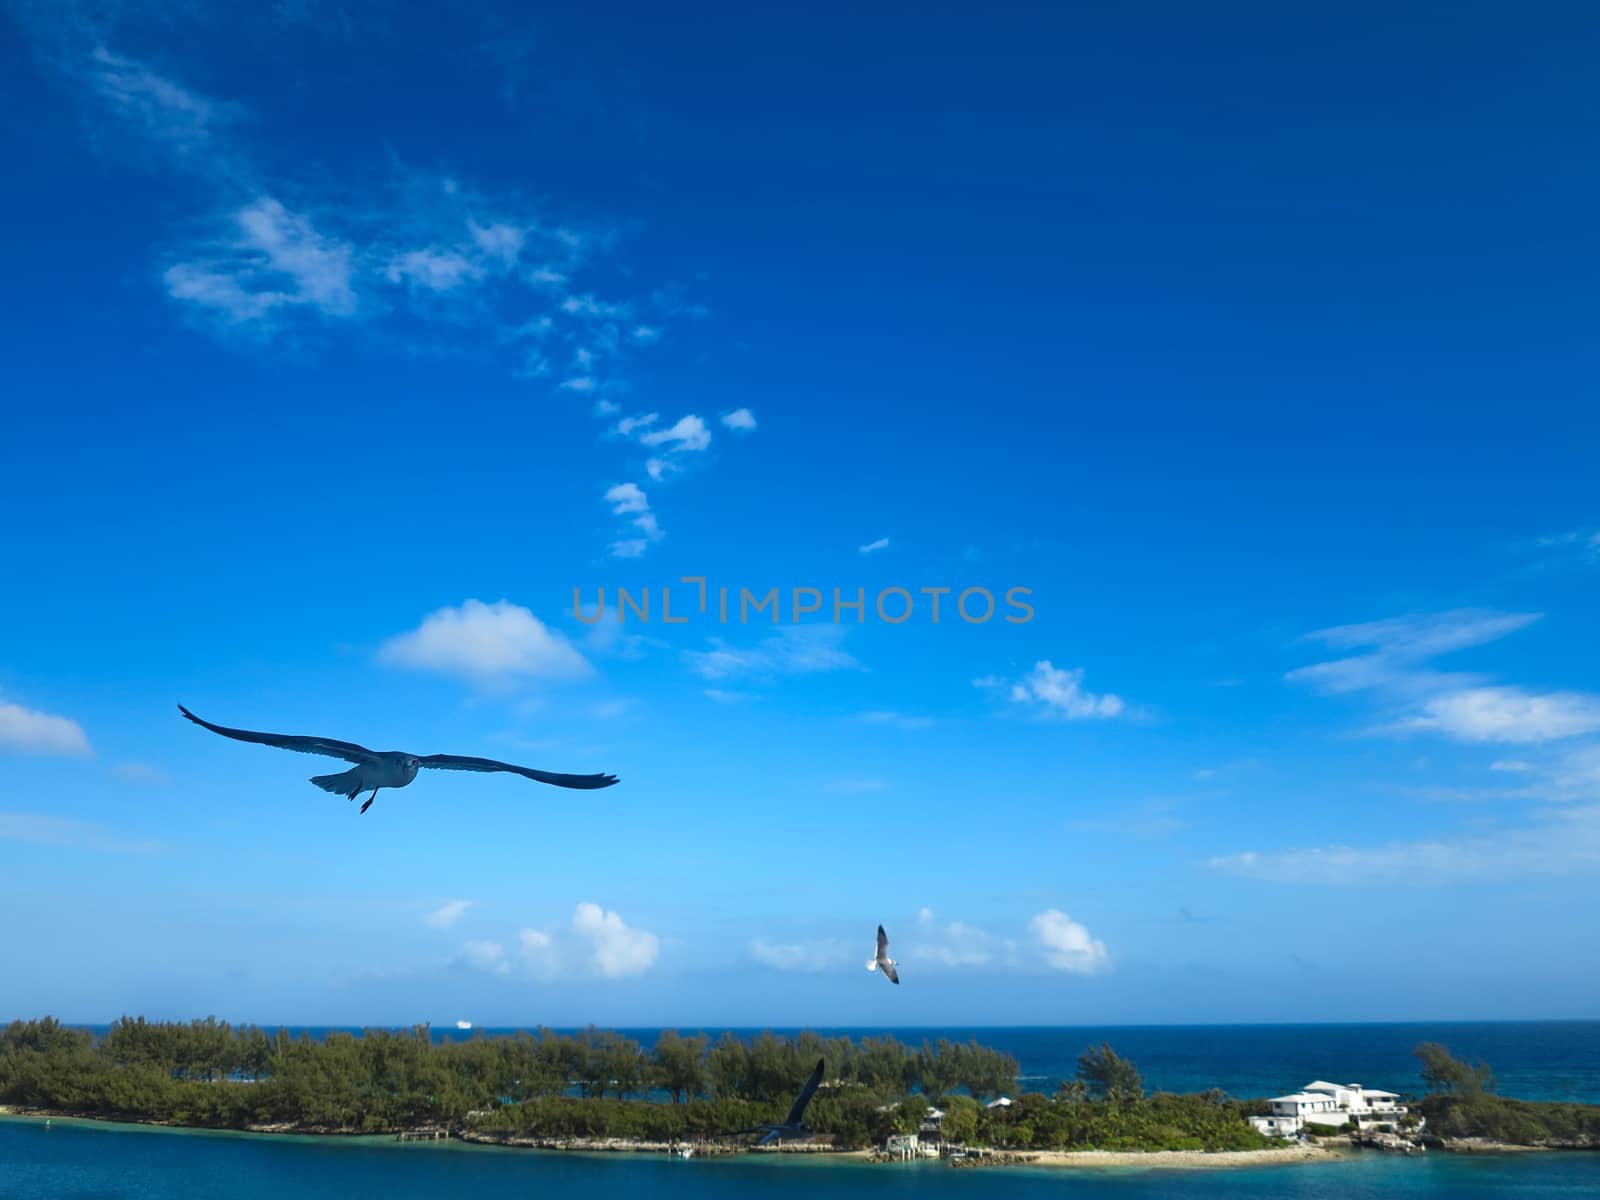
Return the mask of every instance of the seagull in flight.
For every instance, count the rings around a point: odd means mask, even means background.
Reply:
[[[888,938],[881,924],[877,931],[876,953],[874,959],[868,961],[866,965],[868,971],[878,969],[894,984],[899,985],[896,961],[890,958],[888,954]]]
[[[365,814],[380,788],[401,788],[412,782],[419,770],[429,768],[481,772],[511,772],[539,782],[572,789],[597,789],[617,784],[617,776],[605,774],[578,775],[547,772],[488,759],[444,754],[423,756],[397,751],[373,751],[353,743],[320,737],[256,732],[220,726],[204,721],[180,704],[179,710],[188,720],[227,738],[342,759],[356,766],[338,774],[311,777],[310,782],[325,790],[351,799],[370,788],[372,792],[359,811]]]
[[[803,1122],[803,1117],[808,1104],[821,1083],[826,1061],[820,1058],[813,1072],[796,1097],[787,1116],[781,1124],[769,1123],[736,1131],[731,1136],[759,1132],[764,1134],[754,1145],[762,1146],[784,1137],[801,1138],[809,1136],[811,1131]]]

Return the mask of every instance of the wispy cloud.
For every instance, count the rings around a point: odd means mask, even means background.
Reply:
[[[1559,740],[1600,731],[1600,696],[1571,692],[1533,693],[1517,687],[1471,687],[1424,698],[1417,713],[1379,727],[1379,731],[1400,734],[1416,732],[1438,732],[1462,741],[1525,744]]]
[[[1438,656],[1495,641],[1532,624],[1541,614],[1464,609],[1429,615],[1415,615],[1321,631],[1309,636],[1340,649],[1363,649],[1368,652],[1289,671],[1287,680],[1308,683],[1322,692],[1345,693],[1376,689],[1402,708],[1368,732],[1398,736],[1432,732],[1466,742],[1529,744],[1571,738],[1600,730],[1600,696],[1572,691],[1536,691],[1521,687],[1489,684],[1481,675],[1438,672],[1426,664]]]
[[[861,664],[841,647],[844,631],[841,627],[827,625],[801,626],[784,627],[754,646],[735,647],[718,638],[711,639],[711,650],[684,652],[685,660],[693,672],[706,680],[718,681],[736,678],[759,678],[861,668]]]
[[[849,960],[849,947],[839,940],[825,940],[794,943],[774,943],[759,937],[752,940],[749,946],[749,953],[756,962],[779,971],[794,973],[821,973],[844,966]]]
[[[173,782],[172,777],[167,771],[150,764],[136,761],[116,764],[112,769],[113,776],[123,783],[145,786],[164,786]]]
[[[145,854],[154,853],[162,849],[160,843],[152,839],[125,836],[96,823],[25,812],[0,811],[0,839],[73,849],[117,853]]]
[[[1057,668],[1048,660],[1040,660],[1022,680],[1009,684],[995,676],[987,676],[974,681],[975,686],[992,691],[1004,690],[1012,703],[1023,707],[1038,716],[1064,720],[1107,719],[1123,715],[1128,708],[1122,698],[1112,693],[1096,694],[1088,691],[1081,686],[1085,673],[1082,668],[1066,669]]]
[[[491,605],[471,598],[458,607],[444,607],[426,616],[417,629],[387,640],[380,648],[377,658],[384,663],[462,677],[479,685],[500,685],[517,678],[572,679],[591,675],[592,667],[564,636],[548,628],[529,610],[503,599]]]
[[[1342,693],[1381,687],[1415,690],[1466,677],[1445,677],[1421,667],[1424,662],[1442,655],[1498,640],[1539,620],[1542,613],[1502,613],[1480,609],[1462,609],[1432,614],[1419,614],[1324,629],[1306,636],[1338,650],[1364,650],[1368,652],[1296,668],[1286,675],[1287,680],[1308,684],[1323,692]]]
[[[1483,882],[1590,873],[1600,867],[1600,806],[1546,809],[1525,825],[1504,827],[1495,831],[1411,841],[1393,841],[1371,846],[1337,845],[1267,852],[1248,851],[1209,859],[1209,867],[1232,874],[1283,884],[1337,886],[1426,886],[1465,882]]]
[[[446,930],[452,927],[462,918],[473,903],[471,900],[457,899],[447,902],[439,907],[424,914],[423,921],[428,927],[437,930]]]
[[[596,415],[609,418],[618,406],[608,397],[627,389],[632,358],[658,344],[674,321],[704,318],[706,306],[688,301],[681,285],[665,284],[638,296],[607,296],[585,278],[616,258],[619,230],[558,215],[520,195],[488,195],[460,178],[395,165],[391,177],[374,183],[293,177],[280,166],[286,156],[261,153],[247,136],[260,129],[241,108],[198,93],[137,59],[85,41],[77,22],[41,23],[37,37],[62,41],[47,52],[106,121],[104,134],[157,152],[157,162],[180,169],[195,190],[194,214],[162,258],[161,285],[180,310],[219,338],[286,343],[302,350],[335,329],[414,352],[502,354],[515,377],[593,399]],[[692,414],[640,436],[651,456],[642,466],[652,480],[664,480],[711,443],[705,419]],[[756,427],[748,408],[723,414],[723,427],[745,435]],[[636,557],[653,542],[648,531],[617,542],[614,553]],[[570,366],[558,371],[554,359],[569,353]]]
[[[861,713],[859,719],[864,723],[910,731],[928,729],[937,723],[933,717],[913,716],[892,711],[877,710]]]
[[[78,723],[67,717],[27,708],[15,703],[0,701],[0,751],[38,755],[91,756],[93,751],[85,732]]]
[[[858,547],[858,553],[864,555],[872,554],[887,549],[890,545],[890,539],[887,537],[881,537],[875,540]]]

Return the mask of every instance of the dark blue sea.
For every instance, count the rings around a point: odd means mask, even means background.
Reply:
[[[1458,1057],[1492,1066],[1500,1094],[1534,1100],[1568,1100],[1600,1104],[1600,1021],[1424,1023],[1399,1024],[1047,1027],[916,1029],[817,1028],[823,1036],[891,1036],[914,1046],[944,1038],[981,1043],[1012,1054],[1020,1062],[1023,1090],[1050,1091],[1075,1072],[1077,1055],[1104,1040],[1138,1065],[1150,1090],[1201,1092],[1215,1086],[1240,1099],[1280,1095],[1319,1078],[1404,1093],[1424,1091],[1412,1051],[1422,1041],[1442,1042]],[[516,1032],[512,1027],[465,1031],[433,1026],[431,1033],[436,1042]],[[647,1047],[655,1045],[660,1029],[619,1029]],[[290,1028],[290,1033],[325,1037],[334,1027]],[[733,1032],[746,1038],[762,1031],[742,1028]],[[799,1031],[775,1027],[774,1034],[789,1035]],[[723,1029],[704,1029],[714,1041]]]

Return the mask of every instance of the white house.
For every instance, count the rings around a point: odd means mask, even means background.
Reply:
[[[1270,1114],[1263,1116],[1253,1116],[1248,1119],[1261,1132],[1269,1136],[1294,1137],[1308,1124],[1342,1126],[1352,1120],[1363,1129],[1375,1124],[1395,1122],[1407,1114],[1407,1107],[1398,1103],[1399,1095],[1386,1091],[1365,1089],[1359,1084],[1340,1085],[1319,1080],[1305,1086],[1301,1091],[1269,1100]]]

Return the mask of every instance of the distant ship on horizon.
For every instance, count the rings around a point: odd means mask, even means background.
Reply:
[[[455,1023],[455,1027],[459,1030],[470,1030],[473,1026],[472,1022],[464,1020],[457,1020]]]

